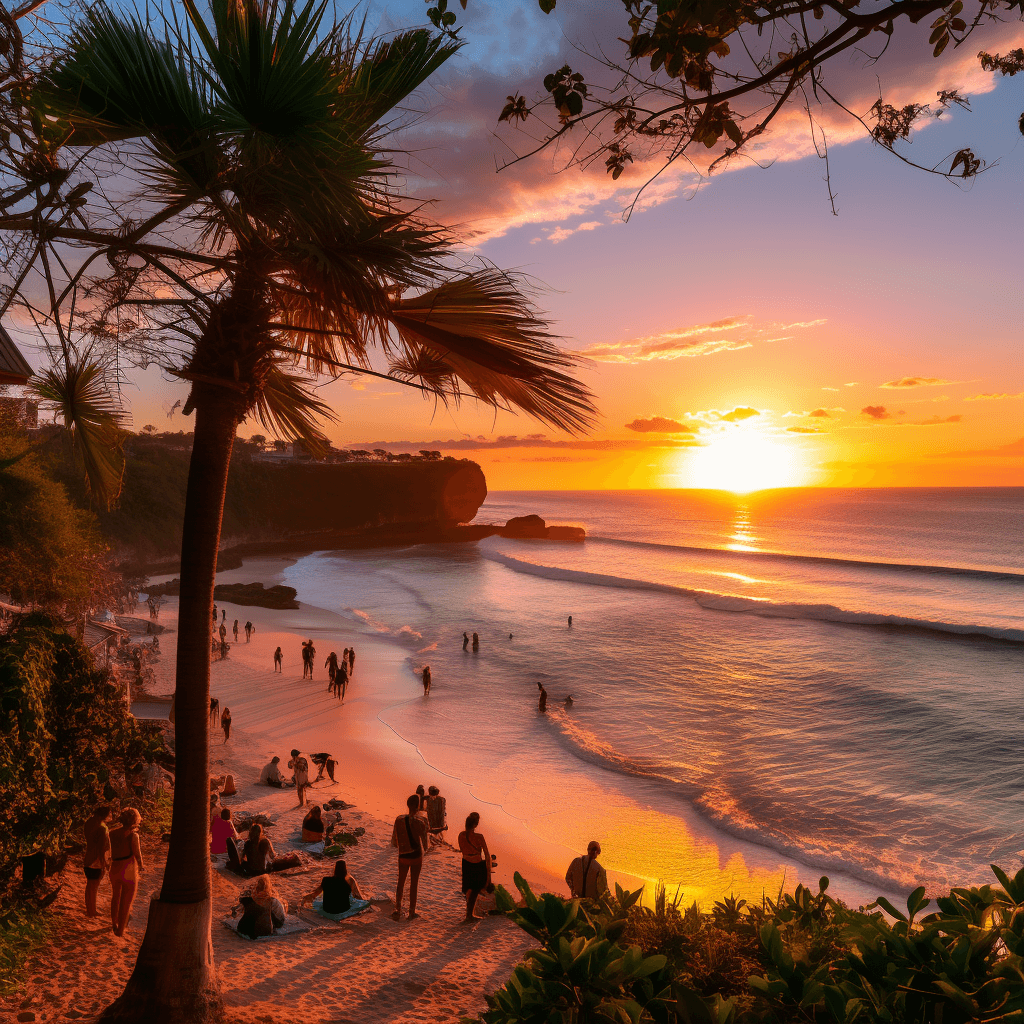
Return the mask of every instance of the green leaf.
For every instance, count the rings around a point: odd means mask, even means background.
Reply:
[[[898,910],[884,897],[879,896],[876,901],[878,905],[882,907],[890,916],[903,922],[907,922],[907,918],[903,913]]]

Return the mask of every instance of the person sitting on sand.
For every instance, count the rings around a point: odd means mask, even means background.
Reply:
[[[279,898],[272,880],[267,875],[261,875],[250,891],[241,895],[239,901],[244,911],[237,927],[238,933],[253,939],[260,936],[269,936],[285,924],[286,908]]]
[[[291,754],[291,759],[288,763],[288,767],[293,769],[293,781],[296,786],[299,806],[305,806],[306,802],[305,794],[310,785],[309,776],[309,767],[307,759],[301,755],[297,749],[292,749]]]
[[[212,818],[210,827],[211,835],[210,851],[212,858],[227,854],[227,839],[233,839],[237,837],[237,833],[231,819],[232,813],[230,808],[223,807],[219,815]]]
[[[407,874],[410,882],[409,895],[409,920],[417,919],[416,906],[419,876],[423,861],[423,854],[427,845],[427,822],[417,814],[419,806],[419,797],[414,794],[407,799],[408,813],[397,817],[394,824],[391,845],[398,848],[398,879],[395,903],[396,909],[392,916],[395,921],[400,920],[403,893]]]
[[[539,689],[539,702],[538,707],[541,712],[546,712],[546,707],[548,694],[542,683],[538,681],[537,685]]]
[[[267,765],[265,765],[261,772],[259,783],[268,785],[277,788],[283,788],[285,782],[285,778],[279,767],[280,761],[280,757],[275,755]]]
[[[244,873],[251,877],[262,875],[271,870],[275,856],[275,852],[269,839],[263,835],[263,830],[261,824],[254,824],[249,828],[248,838],[242,848],[241,860]]]
[[[312,904],[313,900],[322,894],[322,909],[324,914],[342,914],[351,909],[351,898],[364,899],[356,881],[348,872],[345,860],[338,860],[335,865],[333,875],[324,877],[317,888],[301,897],[299,906],[305,903]]]
[[[85,849],[84,854],[84,873],[86,878],[85,899],[87,917],[98,917],[99,913],[96,906],[99,887],[104,872],[109,865],[110,851],[110,839],[106,821],[112,811],[108,805],[98,805],[84,824]]]
[[[446,808],[446,799],[440,795],[438,787],[430,786],[427,792],[426,809],[428,828],[428,838],[433,845],[439,845],[442,841],[442,833],[447,831]]]
[[[282,649],[279,645],[274,652],[274,668],[275,672],[279,672],[283,671],[283,660]]]
[[[596,841],[590,841],[586,856],[577,857],[571,863],[566,873],[565,879],[573,898],[595,898],[608,890],[606,871],[596,858],[601,854],[601,845]]]
[[[485,838],[476,831],[480,818],[479,814],[474,811],[466,818],[465,830],[458,835],[458,843],[462,856],[462,891],[467,898],[465,922],[481,919],[481,915],[475,914],[474,909],[481,891],[487,888],[489,892],[494,889],[491,879],[491,859]]]
[[[306,843],[318,843],[324,840],[325,827],[322,817],[322,809],[320,805],[314,804],[310,808],[302,823],[301,830],[301,842]]]
[[[110,833],[111,918],[114,934],[122,937],[127,928],[139,878],[144,870],[144,866],[138,832],[141,816],[137,810],[129,808],[122,812],[119,819],[121,826]]]

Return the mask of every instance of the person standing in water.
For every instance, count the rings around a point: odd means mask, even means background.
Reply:
[[[475,631],[472,636],[472,647],[474,652],[479,651],[479,639],[478,635]]]
[[[429,665],[423,668],[422,675],[422,683],[425,696],[429,695],[431,684],[431,671]]]
[[[464,632],[463,637],[463,649],[465,652],[468,648],[470,641],[470,637],[469,639],[468,633]]]
[[[283,660],[282,649],[279,645],[274,652],[274,668],[277,673],[283,671]]]
[[[572,625],[572,615],[568,615],[568,626],[571,627]]]
[[[546,707],[548,694],[542,683],[538,681],[537,685],[539,690],[539,703],[538,707],[541,712],[546,712]]]

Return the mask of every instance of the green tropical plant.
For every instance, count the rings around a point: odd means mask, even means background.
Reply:
[[[106,1012],[106,1020],[205,1020],[218,1011],[219,1001],[210,936],[210,871],[206,840],[210,615],[229,461],[237,426],[250,416],[278,435],[313,445],[324,440],[317,421],[331,412],[312,391],[315,375],[368,372],[373,348],[395,363],[394,379],[452,402],[471,396],[495,407],[517,409],[571,432],[585,429],[595,415],[589,392],[571,376],[573,359],[557,347],[515,278],[489,265],[466,269],[453,238],[400,201],[386,148],[402,102],[458,49],[458,43],[420,30],[369,41],[327,18],[327,0],[213,0],[207,13],[187,0],[166,16],[155,6],[145,16],[94,3],[73,24],[55,59],[30,84],[32,131],[23,137],[47,159],[50,193],[8,191],[0,205],[0,231],[31,236],[52,285],[46,314],[59,327],[70,303],[81,328],[100,345],[141,363],[155,362],[191,386],[183,411],[196,417],[182,534],[176,697],[177,780],[168,860],[159,898],[151,905],[144,944],[125,994]],[[105,179],[112,160],[121,172],[112,186]],[[59,266],[67,278],[52,284]]]

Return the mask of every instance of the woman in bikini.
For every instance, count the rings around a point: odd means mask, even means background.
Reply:
[[[127,928],[133,901],[135,897],[139,879],[144,869],[138,832],[141,816],[137,810],[130,808],[123,811],[120,816],[120,827],[110,833],[110,849],[111,855],[110,878],[112,888],[111,907],[111,920],[115,935],[123,936]]]
[[[482,919],[482,915],[475,914],[474,910],[479,894],[486,888],[492,892],[491,875],[491,859],[485,838],[475,831],[481,817],[474,811],[467,817],[465,830],[459,834],[458,843],[462,856],[462,890],[467,900],[465,922]]]
[[[414,920],[419,916],[416,912],[418,880],[423,861],[423,855],[427,845],[427,827],[425,819],[417,813],[420,806],[420,797],[414,794],[407,799],[408,813],[395,819],[391,845],[398,847],[398,879],[395,904],[397,908],[391,917],[396,921],[400,919],[403,893],[407,874],[410,882],[408,920]]]

